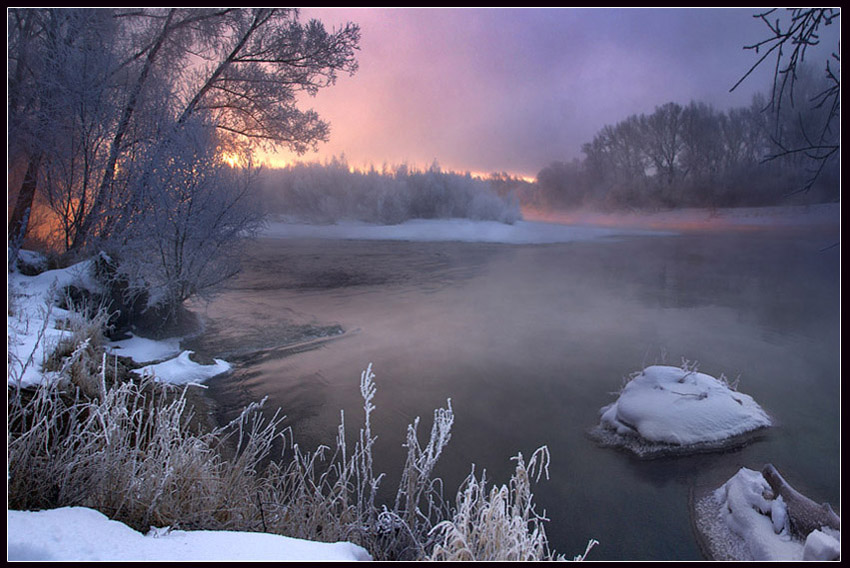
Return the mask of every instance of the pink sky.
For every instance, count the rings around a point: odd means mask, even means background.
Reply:
[[[436,160],[443,169],[484,173],[503,171],[532,178],[551,161],[581,157],[581,144],[589,142],[599,129],[633,114],[651,113],[656,106],[672,101],[684,104],[697,99],[721,109],[749,105],[753,92],[768,90],[769,65],[730,95],[729,90],[757,58],[743,47],[766,37],[766,28],[746,9],[692,9],[670,10],[628,9],[302,9],[301,19],[318,18],[330,29],[348,20],[360,24],[362,34],[358,73],[339,77],[338,83],[303,102],[332,124],[330,141],[300,159],[310,161],[344,155],[353,167],[407,164],[424,168]],[[293,158],[285,152],[278,155],[283,162]]]

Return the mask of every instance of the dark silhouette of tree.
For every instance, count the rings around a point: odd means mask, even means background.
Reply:
[[[773,85],[769,107],[765,109],[779,115],[785,105],[796,106],[794,90],[808,50],[821,42],[820,33],[825,26],[832,25],[840,16],[840,10],[833,8],[793,8],[782,12],[772,9],[753,16],[762,20],[770,32],[768,37],[744,48],[753,50],[762,55],[730,90],[734,90],[756,69],[771,57],[775,57]],[[802,190],[809,191],[829,163],[839,155],[840,67],[840,56],[837,50],[832,52],[826,63],[825,72],[827,86],[809,98],[808,103],[820,113],[820,119],[813,122],[810,114],[805,122],[801,113],[799,121],[799,136],[789,141],[779,132],[774,133],[773,140],[776,150],[767,156],[767,160],[794,155],[805,155],[814,166]]]

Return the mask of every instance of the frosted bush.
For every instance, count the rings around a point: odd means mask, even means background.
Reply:
[[[477,179],[471,176],[442,171],[435,165],[426,171],[415,171],[403,166],[380,172],[373,169],[366,172],[352,171],[343,159],[335,159],[325,164],[303,163],[265,173],[265,191],[267,200],[278,214],[317,223],[330,223],[342,220],[353,220],[385,224],[394,224],[416,218],[465,218],[513,223],[521,218],[518,201],[511,196],[501,195],[488,180]]]
[[[374,471],[372,418],[376,388],[371,364],[361,374],[364,420],[352,448],[347,442],[345,417],[342,412],[335,447],[320,446],[313,452],[301,449],[278,411],[270,416],[263,411],[263,402],[250,405],[235,420],[221,427],[209,430],[194,413],[195,386],[172,386],[145,379],[121,382],[116,359],[105,356],[93,330],[105,320],[101,317],[88,327],[81,326],[52,358],[58,378],[27,389],[11,387],[7,403],[8,429],[8,504],[10,509],[33,510],[71,506],[91,507],[138,530],[167,526],[193,530],[259,531],[318,541],[351,541],[366,548],[373,558],[412,560],[456,554],[448,536],[464,530],[475,543],[472,554],[478,558],[537,558],[549,556],[541,521],[531,505],[530,477],[539,478],[548,465],[548,451],[540,449],[526,467],[521,455],[510,487],[487,491],[485,480],[471,477],[458,493],[456,510],[443,497],[443,482],[433,474],[437,463],[450,439],[454,416],[451,403],[435,410],[430,434],[421,442],[418,417],[406,430],[407,455],[395,497],[384,504],[377,499],[385,474]]]

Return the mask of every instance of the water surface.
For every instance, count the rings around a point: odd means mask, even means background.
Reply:
[[[494,482],[506,483],[517,451],[527,457],[542,444],[551,450],[550,479],[536,486],[535,500],[550,520],[546,528],[553,549],[570,557],[583,551],[589,538],[600,540],[592,559],[662,560],[702,559],[690,522],[689,497],[695,488],[720,485],[742,466],[758,470],[768,461],[816,501],[830,501],[838,509],[840,494],[839,253],[837,232],[762,229],[627,237],[590,242],[535,245],[298,239],[263,239],[256,244],[243,274],[203,312],[208,326],[200,348],[235,362],[235,373],[210,382],[211,393],[231,415],[250,401],[269,396],[269,408],[282,408],[302,445],[332,444],[343,408],[350,436],[362,425],[359,373],[372,361],[378,389],[373,427],[378,436],[376,469],[388,472],[387,484],[392,486],[404,459],[403,437],[407,424],[420,415],[422,440],[429,432],[433,410],[450,400],[456,416],[451,441],[437,472],[454,489],[474,465]],[[740,390],[754,397],[777,421],[777,426],[749,446],[729,452],[643,462],[616,450],[599,448],[585,435],[628,374],[654,362],[680,363],[683,358],[698,362],[700,371],[740,379]],[[309,350],[282,347],[295,339],[311,342]]]

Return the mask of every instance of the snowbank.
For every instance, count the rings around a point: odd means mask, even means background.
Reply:
[[[626,448],[643,457],[659,454],[684,453],[725,447],[743,435],[771,425],[771,419],[763,409],[748,395],[732,390],[726,383],[709,375],[686,368],[658,365],[648,367],[631,379],[622,390],[617,401],[602,408],[600,425],[591,432],[602,444]]]
[[[790,560],[837,560],[840,556],[840,531],[825,527],[813,530],[806,535],[796,535],[791,529],[788,508],[781,495],[775,495],[765,477],[759,472],[742,467],[736,474],[720,487],[697,501],[694,506],[695,523],[708,553],[716,560],[760,560],[767,561]]]
[[[107,343],[107,350],[112,354],[131,358],[136,363],[141,364],[164,360],[178,355],[182,352],[179,337],[155,340],[129,334],[129,338]]]
[[[572,225],[532,221],[518,221],[510,225],[494,221],[484,221],[456,218],[452,219],[417,219],[394,225],[382,225],[357,222],[346,222],[324,225],[277,222],[269,223],[262,236],[277,238],[320,238],[331,239],[476,242],[512,244],[546,244],[605,239],[629,235],[663,235],[672,233],[644,229]]]
[[[365,550],[351,543],[318,543],[269,534],[221,531],[188,531],[161,529],[153,529],[144,535],[91,509],[76,507],[68,507],[36,512],[7,511],[7,560],[12,561],[352,561],[372,560]]]
[[[8,288],[9,314],[7,319],[8,364],[7,382],[18,387],[29,387],[53,378],[41,369],[46,358],[57,344],[70,334],[64,322],[76,316],[69,311],[56,306],[56,301],[65,287],[72,286],[95,293],[100,292],[100,286],[91,275],[92,261],[87,260],[63,269],[46,271],[34,276],[27,276],[16,271],[8,275]],[[109,353],[129,357],[139,364],[157,362],[136,371],[154,375],[158,381],[179,384],[202,382],[216,375],[229,371],[231,367],[226,361],[218,359],[211,365],[203,365],[190,360],[190,352],[180,349],[180,338],[153,340],[135,336],[128,339],[107,343],[106,348]],[[37,255],[28,251],[19,251],[32,265],[38,261]]]
[[[45,378],[42,372],[42,365],[45,358],[56,345],[70,334],[63,322],[73,316],[70,311],[55,306],[55,301],[62,289],[71,285],[91,291],[96,291],[100,288],[91,276],[91,261],[85,261],[67,268],[46,271],[34,276],[26,276],[18,272],[8,273],[7,348],[8,358],[7,379],[9,383],[24,387],[40,384]],[[24,256],[35,256],[27,251],[20,251]]]
[[[318,543],[262,533],[153,530],[145,536],[91,509],[81,508],[62,508],[35,512],[7,511],[7,560],[50,560],[73,561],[85,560],[264,561],[337,561],[370,560],[369,555],[361,548],[349,543]],[[98,292],[98,285],[91,276],[91,260],[64,269],[47,271],[35,276],[27,276],[15,271],[8,275],[8,315],[7,319],[8,385],[27,388],[56,378],[41,367],[46,357],[60,340],[70,334],[63,322],[75,315],[55,305],[57,295],[65,287],[71,285],[94,292]],[[138,337],[107,344],[108,351],[131,358],[138,363],[167,359],[138,369],[138,373],[154,374],[158,381],[181,384],[200,382],[231,369],[227,362],[217,359],[210,365],[203,365],[190,360],[191,351],[181,351],[178,338],[155,341]],[[29,259],[29,253],[21,251]]]
[[[215,359],[213,364],[203,365],[190,360],[191,351],[183,351],[179,356],[159,363],[146,366],[140,369],[136,369],[132,372],[145,376],[154,376],[156,381],[172,384],[178,384],[201,383],[210,378],[229,371],[232,367],[225,360]]]

